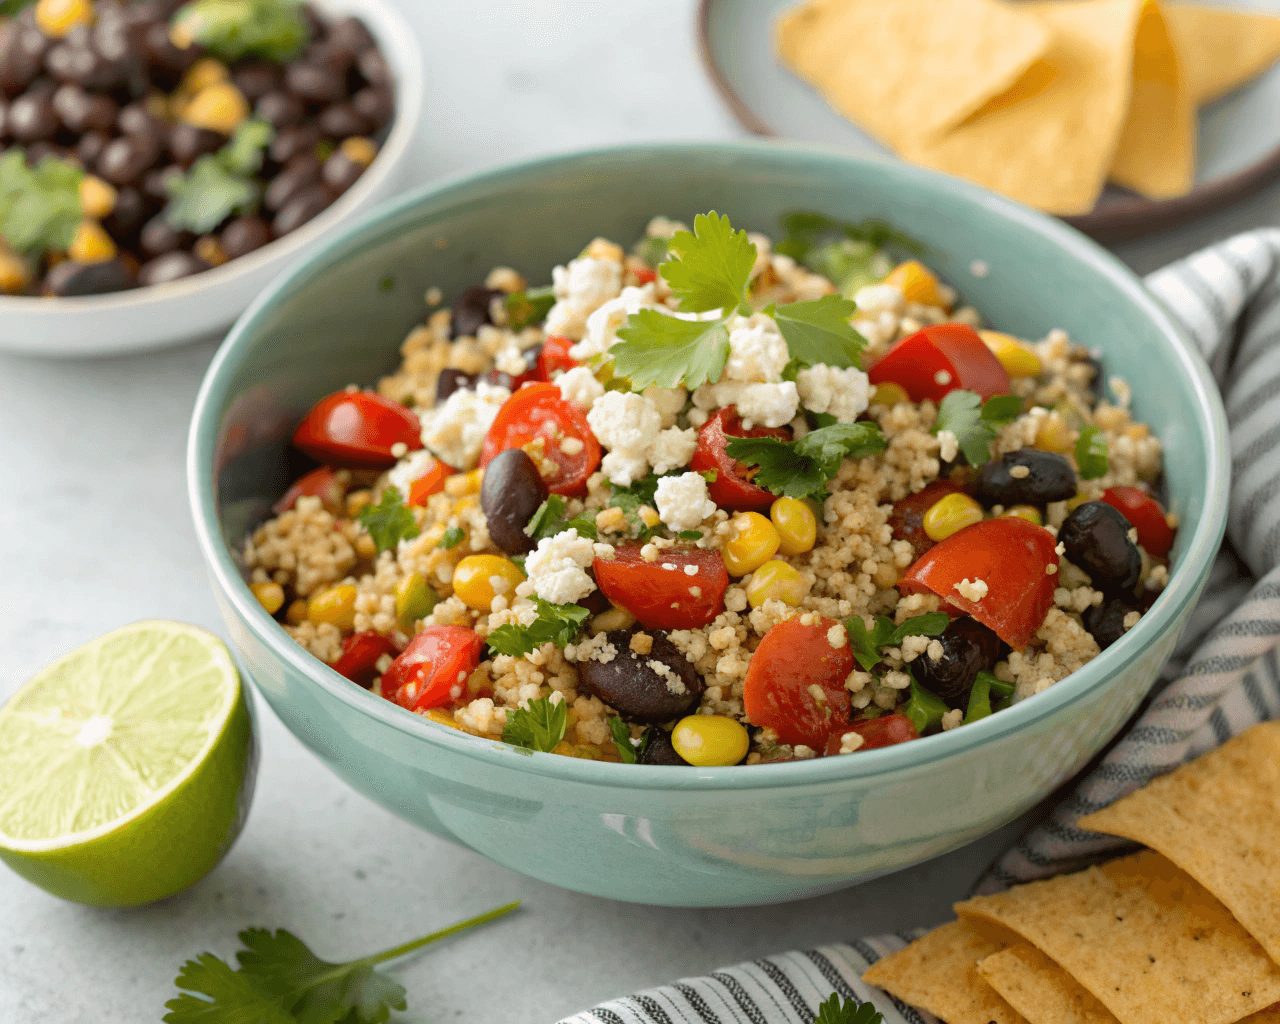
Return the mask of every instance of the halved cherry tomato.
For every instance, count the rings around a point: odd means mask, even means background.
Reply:
[[[524,446],[538,437],[545,439],[544,457],[556,463],[560,470],[546,481],[550,492],[563,495],[580,495],[585,493],[588,479],[601,463],[601,448],[584,415],[577,407],[562,398],[558,386],[551,383],[533,383],[524,386],[504,403],[485,439],[480,462],[482,467],[501,451]]]
[[[352,392],[340,391],[321,399],[307,414],[294,433],[292,441],[296,447],[320,461],[339,466],[385,468],[394,464],[398,458],[391,452],[394,445],[403,444],[408,452],[422,447],[420,422],[411,410],[372,392],[362,391]]]
[[[975,392],[985,399],[1010,393],[1011,385],[1008,374],[995,356],[971,327],[958,323],[945,323],[926,327],[894,344],[884,356],[870,368],[868,375],[871,384],[896,383],[905,389],[913,401],[932,400],[938,402],[950,391],[963,389]]]
[[[754,725],[774,729],[783,743],[806,745],[817,751],[825,751],[829,736],[842,734],[850,730],[850,698],[844,684],[855,663],[850,644],[846,641],[839,649],[832,646],[827,634],[834,627],[843,631],[843,625],[822,617],[816,624],[803,625],[798,617],[775,624],[765,635],[750,659],[744,684],[743,701],[748,720]],[[821,689],[821,700],[811,689],[815,684]]]
[[[384,654],[396,654],[396,647],[390,638],[373,631],[365,631],[352,634],[343,641],[340,657],[331,665],[337,672],[366,689],[370,687],[377,674],[376,663]]]
[[[554,373],[558,371],[566,371],[581,364],[569,355],[569,349],[575,344],[573,340],[562,336],[552,335],[547,338],[538,355],[538,374],[541,381],[551,381]]]
[[[484,641],[471,630],[463,627],[434,625],[417,634],[382,676],[382,694],[403,707],[412,710],[440,707],[461,696],[468,677],[479,663]]]
[[[788,441],[792,438],[790,429],[785,427],[773,428],[758,426],[748,430],[743,427],[735,409],[729,406],[720,410],[708,419],[699,430],[696,448],[690,464],[694,472],[716,471],[716,479],[708,484],[709,496],[719,507],[734,511],[757,511],[768,508],[777,496],[750,483],[747,468],[726,454],[726,445],[731,437],[773,437]]]
[[[963,529],[935,545],[909,568],[896,587],[902,594],[931,592],[990,628],[1002,639],[1019,651],[1030,643],[1053,603],[1058,558],[1054,536],[1041,527],[1015,516],[981,521]],[[963,596],[954,586],[964,580],[986,582],[987,595],[977,603]]]
[[[911,543],[917,558],[936,544],[923,529],[923,516],[937,501],[949,494],[962,491],[963,487],[948,480],[937,480],[916,493],[907,496],[894,503],[888,520],[894,540],[905,540]]]
[[[1139,544],[1153,557],[1163,557],[1167,555],[1175,540],[1175,530],[1168,523],[1165,511],[1157,500],[1139,488],[1130,486],[1116,486],[1104,491],[1102,500],[1119,510],[1137,531]]]
[[[723,599],[728,583],[728,573],[718,552],[687,546],[678,546],[659,550],[657,561],[647,562],[641,555],[641,544],[631,543],[618,547],[612,559],[594,558],[593,571],[600,590],[610,601],[630,611],[643,627],[661,629],[688,629],[700,627],[712,621],[723,609]],[[693,566],[697,572],[691,574],[686,571],[686,566]]]
[[[845,729],[832,732],[828,740],[826,751],[828,755],[839,754],[843,734],[852,731],[862,736],[864,743],[857,749],[860,751],[898,744],[919,738],[919,734],[911,720],[904,715],[894,714],[877,717],[873,719],[853,722]]]
[[[425,506],[429,497],[433,494],[443,490],[446,479],[450,476],[455,474],[456,470],[437,460],[433,460],[432,464],[426,472],[411,482],[407,502],[411,506]]]
[[[311,471],[296,481],[272,507],[273,512],[278,515],[290,510],[294,507],[298,498],[304,496],[315,496],[320,498],[325,509],[332,513],[338,513],[342,508],[344,493],[333,469],[327,466],[322,466]]]
[[[658,274],[656,270],[646,267],[635,269],[635,272],[639,287],[656,281]]]

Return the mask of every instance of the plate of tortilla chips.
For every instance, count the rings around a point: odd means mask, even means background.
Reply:
[[[1280,0],[1233,0],[1231,7],[1153,0],[869,0],[701,0],[700,30],[704,61],[716,87],[742,125],[760,135],[778,135],[886,154],[970,180],[1044,211],[1054,213],[1096,237],[1117,238],[1154,231],[1245,197],[1280,175]]]

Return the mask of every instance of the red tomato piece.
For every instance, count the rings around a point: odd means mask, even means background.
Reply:
[[[931,592],[995,631],[999,637],[1020,651],[1030,643],[1052,605],[1059,561],[1054,536],[1041,527],[1015,516],[981,521],[963,529],[935,545],[910,567],[897,586],[902,594]],[[987,583],[988,593],[979,602],[968,599],[954,587],[965,580]]]
[[[708,419],[699,430],[697,444],[690,467],[694,472],[716,471],[716,479],[708,485],[709,496],[719,507],[735,511],[756,511],[767,509],[777,497],[773,494],[752,484],[746,467],[729,456],[725,450],[730,437],[775,437],[789,442],[792,436],[788,427],[771,428],[758,426],[748,430],[742,427],[741,420],[732,406],[720,410]]]
[[[556,463],[560,472],[547,480],[549,491],[563,495],[580,495],[586,492],[587,480],[601,463],[601,447],[580,409],[562,398],[558,386],[550,383],[533,383],[523,387],[504,403],[485,439],[480,462],[482,467],[501,451],[523,446],[540,437],[545,441],[544,457]],[[575,451],[565,451],[564,440],[582,442]]]
[[[842,731],[833,731],[828,740],[826,753],[830,755],[839,754],[843,734],[851,731],[863,736],[863,742],[858,751],[893,745],[916,739],[919,735],[913,722],[904,715],[890,714],[867,720],[855,721]]]
[[[382,676],[382,694],[401,706],[411,710],[423,710],[444,706],[462,695],[468,677],[478,664],[485,642],[471,630],[463,627],[432,625],[415,636]]]
[[[905,389],[913,401],[932,400],[938,402],[950,391],[961,389],[976,392],[983,399],[1010,393],[1011,385],[1008,374],[995,356],[972,328],[959,322],[928,326],[896,343],[867,373],[872,384],[897,383]]]
[[[538,356],[537,362],[539,379],[543,381],[551,381],[555,372],[568,370],[581,365],[569,355],[569,349],[576,343],[571,339],[561,336],[552,335],[546,339]]]
[[[638,286],[643,286],[656,281],[658,276],[657,271],[651,268],[645,267],[637,268],[635,272],[637,279]]]
[[[894,503],[888,520],[894,540],[905,540],[911,543],[917,558],[936,544],[925,532],[922,521],[925,513],[934,504],[946,495],[962,491],[963,487],[948,480],[937,480],[916,493],[909,495]]]
[[[420,422],[411,410],[372,392],[362,391],[353,392],[341,391],[321,399],[307,414],[294,433],[292,441],[296,447],[317,460],[339,466],[386,468],[398,461],[391,448],[402,443],[407,451],[422,448]]]
[[[827,633],[832,627],[845,628],[831,619],[821,618],[817,624],[803,625],[797,617],[778,623],[767,632],[750,659],[744,685],[744,707],[749,720],[753,725],[775,729],[782,743],[807,745],[817,751],[825,750],[829,736],[841,734],[850,729],[850,698],[844,684],[855,663],[848,640],[839,648],[832,647]],[[818,699],[810,688],[816,684],[826,699]]]
[[[613,603],[629,610],[643,627],[659,629],[688,629],[700,627],[712,621],[723,609],[723,598],[730,578],[719,553],[688,546],[679,546],[662,549],[654,562],[646,561],[641,555],[641,544],[632,543],[619,546],[612,559],[594,558],[593,571],[600,590]],[[695,567],[696,573],[687,573],[687,566]]]
[[[1169,525],[1165,511],[1158,501],[1140,488],[1128,486],[1119,486],[1106,489],[1101,499],[1119,510],[1137,531],[1139,544],[1153,557],[1165,557],[1173,545],[1176,531]]]
[[[372,685],[373,680],[378,674],[376,664],[384,654],[395,655],[396,647],[390,638],[373,631],[355,632],[343,641],[340,657],[330,666],[342,675],[366,689]]]
[[[425,473],[412,481],[406,503],[411,506],[425,506],[429,497],[433,494],[443,490],[446,479],[457,471],[438,460],[433,460],[432,465]]]
[[[323,507],[332,513],[340,512],[343,505],[344,489],[337,479],[334,470],[326,465],[309,472],[294,483],[272,507],[274,514],[279,515],[294,508],[298,498],[304,496],[315,496],[321,499]]]

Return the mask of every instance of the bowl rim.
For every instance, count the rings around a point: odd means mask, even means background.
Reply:
[[[198,390],[188,439],[187,484],[196,536],[214,581],[241,622],[277,658],[354,711],[431,745],[501,768],[511,768],[569,782],[626,789],[690,791],[796,787],[917,770],[1030,727],[1072,703],[1139,658],[1147,644],[1167,629],[1199,591],[1199,582],[1216,556],[1225,530],[1230,465],[1226,417],[1216,385],[1200,353],[1162,305],[1127,266],[1072,227],[967,182],[883,158],[850,154],[837,148],[801,143],[742,139],[725,142],[678,141],[607,146],[538,157],[430,183],[384,203],[334,235],[267,287],[238,319],[214,357]],[[261,316],[301,287],[313,270],[341,262],[422,204],[515,183],[528,173],[551,173],[594,161],[603,164],[629,156],[663,156],[688,160],[748,154],[806,163],[825,161],[875,165],[919,181],[923,186],[1046,237],[1069,255],[1111,280],[1159,329],[1169,342],[1175,364],[1188,379],[1196,396],[1197,419],[1208,424],[1206,498],[1202,518],[1162,594],[1132,630],[1082,668],[1035,697],[963,728],[865,752],[855,758],[828,757],[766,765],[695,768],[673,773],[660,766],[604,762],[531,751],[471,735],[430,721],[356,686],[296,644],[254,598],[223,540],[215,509],[212,469],[216,435],[215,410],[222,407],[239,349]]]
[[[330,205],[298,229],[246,255],[187,278],[98,295],[51,297],[0,295],[0,317],[39,315],[44,321],[59,315],[111,314],[124,310],[146,310],[150,305],[200,297],[205,292],[269,268],[271,262],[288,259],[311,246],[349,216],[399,168],[414,137],[421,114],[423,85],[423,54],[415,36],[400,13],[383,0],[359,0],[359,16],[366,18],[381,50],[385,39],[396,39],[396,45],[405,48],[408,57],[403,68],[396,69],[395,111],[387,138],[368,170]]]

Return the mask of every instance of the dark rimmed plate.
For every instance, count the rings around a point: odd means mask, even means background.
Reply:
[[[1170,200],[1153,201],[1109,185],[1092,213],[1063,219],[1094,237],[1105,240],[1129,238],[1166,228],[1248,197],[1280,176],[1280,65],[1199,112],[1199,163],[1195,187],[1186,195]],[[818,94],[787,70],[774,55],[773,26],[776,17],[796,0],[699,0],[698,31],[703,66],[728,107],[743,126],[756,134],[843,146],[856,153],[889,153],[884,147],[833,111]],[[1233,6],[1265,13],[1280,13],[1280,0],[1246,0]]]

